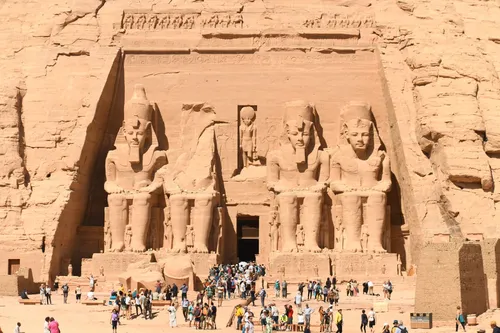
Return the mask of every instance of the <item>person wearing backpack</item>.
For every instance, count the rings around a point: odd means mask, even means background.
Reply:
[[[197,329],[201,329],[200,325],[201,321],[202,312],[201,311],[200,306],[198,303],[194,309],[195,327]]]
[[[397,333],[408,333],[408,332],[407,328],[403,325],[403,321],[401,320],[398,321],[398,326],[400,331]]]
[[[65,283],[62,288],[63,294],[64,304],[67,304],[67,302],[69,291],[69,286]]]
[[[149,319],[153,319],[152,310],[152,291],[148,290],[146,291],[145,308],[145,320],[149,314]]]
[[[267,294],[265,289],[261,289],[261,290],[259,294],[261,301],[262,308],[263,307],[265,307],[265,302],[266,294]]]
[[[457,333],[459,329],[459,325],[463,327],[464,332],[466,331],[465,327],[466,323],[460,306],[457,306],[456,319],[455,317],[456,325],[456,331]]]

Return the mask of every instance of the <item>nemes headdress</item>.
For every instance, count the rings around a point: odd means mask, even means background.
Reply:
[[[134,90],[132,98],[124,104],[124,119],[128,119],[136,117],[147,121],[151,121],[152,109],[150,101],[147,98],[144,86],[141,84],[137,84],[134,86]]]

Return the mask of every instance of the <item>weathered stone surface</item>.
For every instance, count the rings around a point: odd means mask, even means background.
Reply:
[[[463,243],[458,242],[454,243],[440,243],[428,244],[422,251],[416,288],[415,313],[429,312],[433,314],[433,319],[437,321],[448,321],[455,315],[457,306],[461,307],[463,312],[467,314],[479,314],[485,312],[488,297],[486,290],[486,280],[483,265],[483,258],[480,244]],[[439,294],[435,292],[435,285],[447,286],[446,290]]]

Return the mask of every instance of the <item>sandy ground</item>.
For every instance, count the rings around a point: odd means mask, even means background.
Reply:
[[[112,332],[109,320],[111,307],[107,306],[87,306],[75,303],[74,295],[70,294],[70,304],[63,304],[62,295],[53,295],[53,305],[20,305],[16,297],[0,297],[0,326],[4,333],[13,332],[17,321],[22,323],[21,331],[28,333],[43,332],[43,325],[45,316],[52,316],[60,323],[61,333]],[[152,320],[145,320],[141,317],[133,320],[122,319],[122,324],[118,328],[118,332],[122,333],[149,332],[160,333],[174,330],[181,332],[195,331],[183,320],[181,308],[178,309],[177,315],[179,327],[174,329],[169,327],[169,317],[166,309],[155,309],[153,311],[156,317]],[[384,322],[392,323],[393,319],[402,319],[410,331],[428,331],[430,330],[410,330],[410,314],[413,310],[414,298],[414,290],[402,290],[398,292],[397,288],[389,305],[389,312],[377,314],[377,323],[375,332],[379,333]],[[378,297],[363,295],[356,297],[347,297],[342,294],[339,306],[344,312],[344,332],[359,332],[361,309],[369,310],[374,301],[381,301],[383,297]],[[235,332],[235,328],[226,328],[226,324],[234,306],[240,300],[226,300],[218,311],[217,322],[218,331]],[[500,312],[493,312],[483,318],[480,326],[468,327],[468,332],[475,332],[481,328],[485,328],[488,333],[492,330],[486,326],[492,318],[500,322]],[[269,297],[265,302],[274,302],[278,305],[281,314],[284,304],[293,304],[290,294],[288,300],[273,297],[275,290],[268,290]],[[312,318],[312,325],[319,324],[318,307],[326,304],[318,301],[309,301],[309,306],[316,310]],[[454,332],[453,326],[433,328],[431,332]],[[258,318],[260,311],[260,300],[256,300],[255,306],[250,307]],[[313,327],[312,332],[319,332],[318,328]],[[188,298],[193,299],[195,295],[190,293]],[[257,318],[254,321],[257,329],[258,322]],[[38,295],[34,295],[30,298],[37,299]]]

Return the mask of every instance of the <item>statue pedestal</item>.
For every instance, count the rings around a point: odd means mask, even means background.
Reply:
[[[127,271],[129,264],[145,260],[149,260],[152,254],[148,252],[141,253],[121,252],[119,253],[97,253],[93,255],[91,260],[82,261],[82,276],[84,276],[92,274],[97,277],[100,275],[100,266],[104,267],[104,275],[109,279],[117,278],[122,273]]]
[[[206,278],[208,278],[210,268],[220,263],[220,255],[213,253],[170,253],[163,251],[157,254],[157,258],[159,262],[165,262],[165,267],[164,272],[165,278],[169,281],[178,283],[183,283],[189,280],[189,290],[198,290]]]
[[[324,253],[284,253],[278,252],[269,254],[269,260],[270,266],[269,268],[270,274],[273,278],[281,280],[285,279],[288,281],[298,280],[302,281],[319,279],[326,280],[327,277],[331,276],[331,263],[329,255]]]
[[[332,261],[333,272],[337,277],[339,279],[348,279],[356,277],[364,277],[369,276],[373,281],[377,278],[388,277],[388,278],[397,276],[397,254],[393,253],[363,253],[336,252],[329,254]]]

